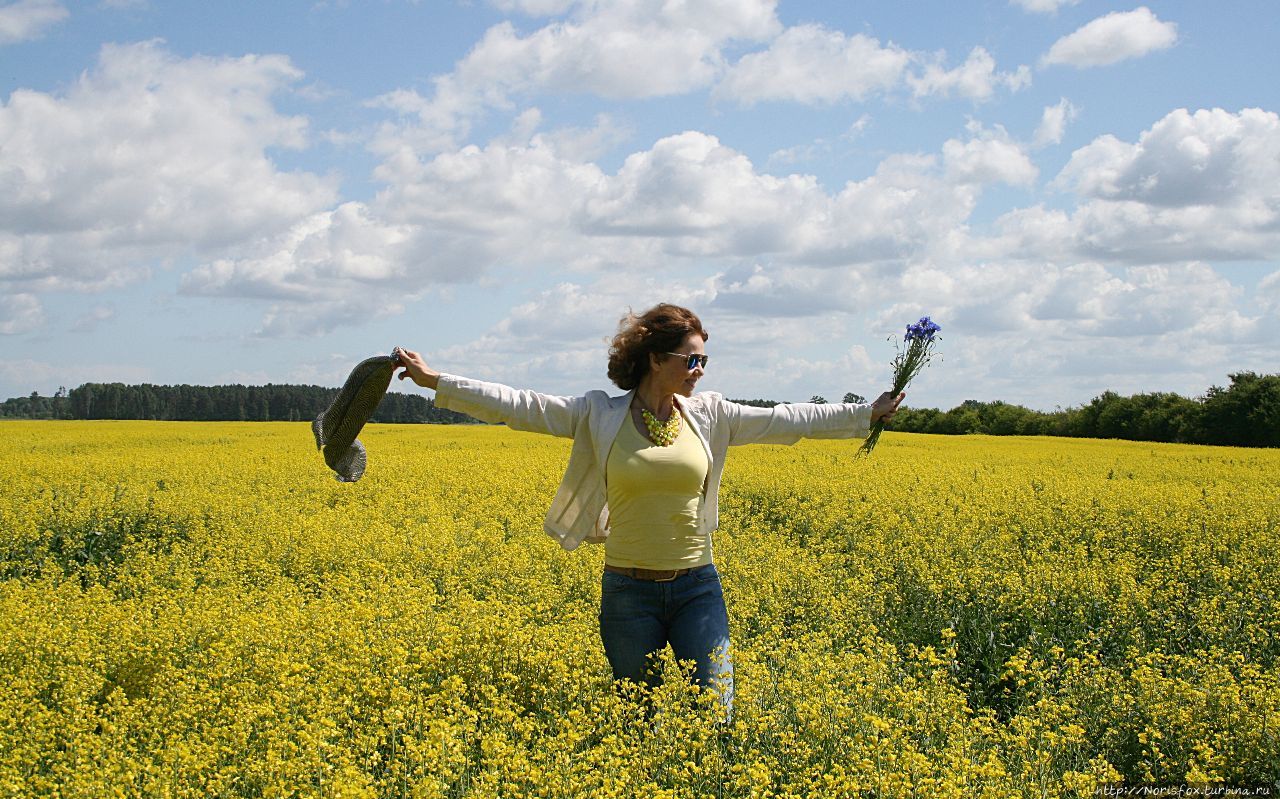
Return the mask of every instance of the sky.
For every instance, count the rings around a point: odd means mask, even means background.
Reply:
[[[623,315],[666,301],[694,309],[710,333],[704,388],[735,397],[795,401],[884,391],[904,325],[928,314],[942,326],[941,356],[909,387],[907,405],[949,408],[967,399],[1002,400],[1042,410],[1081,405],[1104,391],[1201,394],[1236,371],[1280,372],[1280,5],[1273,1],[1112,3],[1090,0],[988,0],[984,2],[788,2],[784,0],[356,0],[321,2],[0,1],[0,399],[92,382],[340,385],[357,361],[404,345],[441,371],[562,395],[606,388],[607,345]]]

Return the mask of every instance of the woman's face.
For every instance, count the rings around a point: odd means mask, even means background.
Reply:
[[[679,394],[686,397],[691,397],[697,382],[704,375],[704,368],[701,364],[692,370],[688,369],[687,358],[674,355],[650,355],[651,375],[655,385],[665,394]],[[685,356],[705,354],[705,343],[698,333],[690,333],[680,346],[671,351]]]

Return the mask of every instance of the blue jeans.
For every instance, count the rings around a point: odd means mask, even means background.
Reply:
[[[654,687],[660,679],[651,657],[670,644],[677,659],[695,661],[694,682],[705,688],[714,688],[727,717],[731,718],[733,694],[733,671],[729,653],[728,619],[720,579],[714,563],[697,568],[669,582],[641,580],[608,571],[603,572],[600,623],[602,640],[615,680],[627,679]]]

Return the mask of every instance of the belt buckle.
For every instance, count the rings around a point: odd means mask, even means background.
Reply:
[[[669,570],[672,575],[668,578],[654,578],[654,582],[673,582],[679,575],[679,569],[672,569],[674,570]],[[662,571],[668,571],[667,569]]]

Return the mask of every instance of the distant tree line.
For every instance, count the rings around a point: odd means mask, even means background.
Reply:
[[[1280,446],[1280,374],[1266,375],[1244,372],[1230,375],[1229,387],[1212,386],[1203,397],[1191,399],[1172,393],[1139,394],[1126,397],[1108,390],[1083,406],[1045,413],[998,401],[967,400],[951,410],[905,407],[898,412],[891,426],[896,431],[945,434],[1040,435],[1265,447]],[[28,397],[12,398],[0,403],[0,417],[46,419],[137,419],[215,421],[300,421],[312,419],[329,405],[339,389],[296,385],[167,386],[90,383],[68,391],[62,387],[50,398],[33,393]],[[371,420],[379,423],[476,423],[469,416],[437,408],[430,398],[388,391]],[[780,402],[762,399],[734,399],[735,403],[770,408]],[[844,402],[866,402],[862,396],[851,392],[844,395]],[[813,396],[810,402],[826,402],[825,397]]]
[[[63,386],[51,397],[42,397],[34,392],[28,397],[12,398],[0,404],[0,417],[47,419],[102,419],[200,421],[310,421],[329,406],[340,389],[309,385],[270,384],[263,386],[226,385],[217,386],[87,383],[68,392]],[[389,423],[476,423],[471,417],[436,407],[431,399],[416,395],[387,392],[370,421]]]
[[[1250,371],[1230,375],[1229,387],[1212,386],[1202,398],[1191,399],[1172,393],[1149,393],[1125,397],[1109,390],[1083,406],[1045,413],[998,401],[986,402],[967,400],[949,411],[927,408],[902,407],[890,425],[895,431],[943,434],[971,434],[1081,437],[1241,446],[1280,447],[1280,374],[1259,375]],[[747,405],[770,406],[777,403],[761,400],[733,400]],[[844,395],[844,402],[865,402],[865,398],[851,392]],[[813,396],[809,402],[826,403],[824,396]]]
[[[1148,393],[1125,397],[1109,390],[1081,407],[1044,413],[1001,402],[966,401],[949,411],[905,407],[897,413],[891,425],[893,430],[944,434],[1041,435],[1260,447],[1280,447],[1280,374],[1261,376],[1250,371],[1230,375],[1231,384],[1225,388],[1214,386],[1200,399],[1189,399],[1173,393]]]
[[[779,404],[785,404],[787,403],[772,400],[758,399],[732,399],[726,398],[728,402],[755,407],[762,407],[766,408],[773,407]]]

